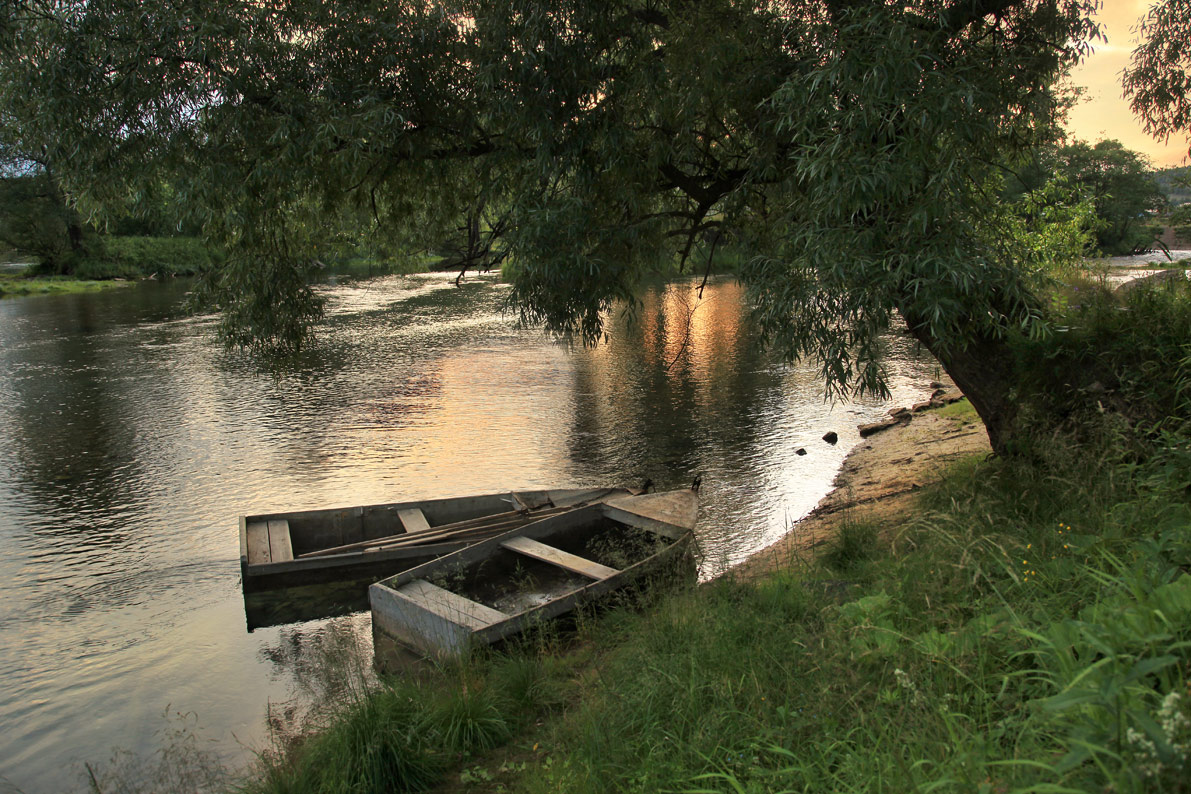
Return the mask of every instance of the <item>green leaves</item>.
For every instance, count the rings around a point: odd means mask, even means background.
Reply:
[[[1123,74],[1124,89],[1134,111],[1142,120],[1147,131],[1152,135],[1166,139],[1173,135],[1185,134],[1191,136],[1191,77],[1187,74],[1191,66],[1191,54],[1185,44],[1191,38],[1191,11],[1186,0],[1160,0],[1149,9],[1137,28],[1142,40],[1140,45],[1133,51],[1130,64]]]

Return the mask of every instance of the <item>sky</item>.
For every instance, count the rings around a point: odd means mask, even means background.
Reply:
[[[1103,0],[1103,6],[1095,17],[1105,30],[1109,41],[1094,43],[1095,52],[1073,71],[1072,80],[1086,89],[1086,96],[1070,113],[1067,129],[1075,138],[1093,143],[1106,138],[1118,139],[1125,147],[1141,152],[1149,157],[1156,168],[1187,164],[1188,142],[1185,137],[1172,136],[1167,144],[1149,137],[1133,114],[1122,94],[1120,75],[1128,63],[1130,53],[1138,41],[1133,29],[1153,0]]]

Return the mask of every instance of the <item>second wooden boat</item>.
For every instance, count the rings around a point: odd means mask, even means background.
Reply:
[[[690,552],[697,512],[697,495],[692,489],[651,494],[620,496],[535,522],[373,584],[369,593],[377,649],[395,641],[433,656],[449,657],[462,655],[474,646],[491,643],[521,631],[537,622],[555,617],[670,566]]]

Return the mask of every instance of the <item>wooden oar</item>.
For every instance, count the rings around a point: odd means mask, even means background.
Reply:
[[[298,556],[303,557],[311,557],[343,553],[374,545],[380,542],[418,536],[451,528],[466,528],[477,525],[481,525],[508,520],[522,514],[517,511],[509,511],[446,524],[415,532],[404,532],[395,534],[307,552]]]
[[[440,537],[444,532],[448,533],[486,527],[526,518],[532,520],[562,511],[569,508],[548,508],[528,513],[513,511],[489,515],[438,526],[429,529],[411,533],[400,533],[328,548],[315,550],[298,555],[298,558],[307,558],[352,552],[396,541],[422,542],[428,539]]]
[[[523,514],[519,514],[517,518],[505,520],[498,523],[478,525],[470,527],[449,529],[443,528],[421,533],[394,536],[369,542],[366,547],[370,550],[382,545],[385,549],[405,547],[440,541],[476,533],[494,534],[521,526],[543,518],[565,512],[571,508],[558,508]]]
[[[367,547],[363,550],[367,552],[431,545],[439,543],[479,539],[495,536],[509,530],[523,526],[536,520],[534,517],[527,517],[523,520],[506,522],[492,527],[480,527],[446,533],[439,537],[429,538],[384,541]]]

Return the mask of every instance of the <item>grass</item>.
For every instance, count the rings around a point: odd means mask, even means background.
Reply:
[[[968,400],[964,399],[946,405],[936,411],[937,415],[954,421],[958,424],[963,425],[973,424],[980,421],[978,416],[974,408]]]
[[[1091,462],[1071,460],[1041,477],[1036,466],[1004,462],[962,467],[929,495],[923,512],[906,524],[846,528],[830,551],[756,585],[729,581],[674,597],[655,612],[632,622],[575,709],[550,726],[550,764],[538,763],[517,780],[517,791],[769,791],[938,790],[993,791],[1186,790],[1188,725],[1168,717],[1175,730],[1162,729],[1159,713],[1167,699],[1182,717],[1191,716],[1187,687],[1191,648],[1190,512],[1183,498],[1152,491],[1137,479]],[[824,585],[842,572],[851,580],[845,591]]]
[[[35,276],[18,273],[0,273],[0,297],[10,297],[88,292],[124,286],[130,283],[125,281],[104,281],[78,278],[66,276]]]

